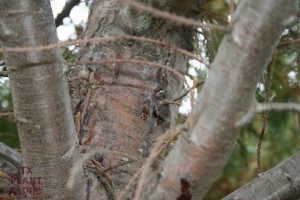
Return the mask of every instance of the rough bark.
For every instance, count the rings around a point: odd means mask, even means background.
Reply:
[[[258,199],[278,199],[299,200],[300,196],[300,170],[299,166],[300,160],[300,152],[299,152],[280,164],[264,173],[261,174],[256,178],[250,182],[240,188],[231,194],[222,199],[224,200],[235,200]]]
[[[187,121],[188,130],[183,132],[179,140],[174,148],[164,162],[161,169],[155,174],[155,173],[147,186],[143,199],[163,200],[164,199],[202,199],[212,184],[216,180],[231,154],[240,131],[241,127],[235,125],[241,117],[246,114],[254,100],[254,95],[257,83],[260,79],[265,68],[270,60],[272,53],[278,42],[278,39],[283,30],[286,23],[292,16],[296,14],[296,1],[292,0],[288,1],[284,0],[271,0],[261,1],[257,0],[249,1],[245,0],[240,2],[233,19],[233,25],[231,33],[225,36],[213,63],[212,68],[200,94],[198,101]]]
[[[99,186],[102,190],[99,195],[101,199],[113,198],[119,195],[132,177],[140,167],[144,159],[148,154],[155,139],[171,126],[175,126],[178,110],[178,105],[165,105],[156,110],[160,102],[165,99],[175,99],[180,95],[184,85],[177,76],[166,70],[149,65],[129,63],[134,59],[160,63],[171,67],[183,74],[187,63],[187,57],[165,47],[148,43],[125,39],[117,41],[112,41],[105,44],[88,44],[81,50],[79,62],[90,64],[73,67],[70,81],[73,111],[75,115],[81,115],[78,126],[81,144],[106,148],[128,154],[136,158],[137,162],[125,164],[109,171],[103,176]],[[117,0],[95,0],[91,8],[87,30],[84,38],[90,38],[98,36],[120,36],[127,35],[147,37],[165,42],[185,49],[192,50],[192,29],[174,24],[146,13],[136,10]],[[123,155],[117,156],[100,154],[102,167],[108,167],[120,164],[126,160]],[[111,63],[98,65],[96,62],[115,59],[126,59],[126,63]],[[152,6],[168,8],[167,1],[154,2]],[[111,184],[114,188],[108,189]]]
[[[64,77],[62,69],[63,65],[63,58],[60,50],[56,48],[51,50],[35,52],[37,51],[20,52],[4,51],[4,57],[8,72],[14,107],[14,114],[17,124],[22,151],[23,164],[20,170],[23,181],[25,177],[37,178],[36,187],[41,187],[40,196],[30,196],[26,197],[18,192],[18,199],[37,199],[75,199],[80,193],[80,186],[75,192],[67,190],[66,185],[69,170],[73,163],[71,159],[63,161],[61,157],[73,147],[76,141],[76,136],[75,127],[73,121],[69,95],[68,94],[67,82]],[[0,38],[3,47],[32,47],[58,43],[50,2],[45,0],[40,1],[22,0],[7,1],[0,0]],[[34,187],[26,182],[22,182],[18,185],[20,190],[25,187]],[[81,180],[77,179],[77,186],[81,184]]]
[[[111,170],[99,171],[99,175],[91,174],[88,167],[87,194],[80,197],[90,199],[114,199],[129,181],[147,156],[156,137],[163,134],[167,128],[175,126],[178,107],[171,105],[158,108],[157,104],[164,99],[173,99],[179,96],[182,84],[175,75],[163,69],[147,64],[129,63],[137,59],[156,62],[170,66],[183,73],[187,61],[186,57],[168,48],[147,43],[124,39],[103,44],[86,44],[82,49],[78,61],[89,64],[73,67],[70,80],[73,112],[75,116],[77,131],[81,145],[92,147],[100,147],[121,152],[112,154],[101,152],[95,156],[102,168]],[[240,126],[235,126],[240,118],[246,114],[252,102],[256,85],[266,65],[282,31],[287,18],[294,13],[296,1],[271,0],[261,1],[257,0],[249,1],[243,0],[235,15],[232,32],[225,37],[198,101],[176,146],[162,165],[152,173],[142,199],[201,199],[215,180],[230,156],[240,130]],[[56,49],[48,51],[19,53],[13,52],[4,52],[7,63],[24,162],[25,167],[34,167],[33,174],[43,178],[44,196],[50,195],[54,199],[78,199],[81,190],[75,187],[76,196],[65,188],[66,177],[71,160],[63,164],[61,157],[75,145],[76,132],[73,122],[66,83],[63,79],[61,53]],[[116,0],[94,0],[85,37],[135,35],[157,39],[190,50],[193,34],[191,29],[183,27],[135,10]],[[4,47],[39,46],[57,42],[49,1],[2,1],[0,3],[0,38]],[[194,17],[193,13],[186,14],[190,7],[180,1],[153,1],[152,6]],[[127,59],[126,63],[97,64],[98,61]],[[125,154],[135,157],[137,161],[129,163]],[[82,185],[83,179],[74,181],[78,185]],[[186,2],[192,3],[203,2],[191,0]]]
[[[22,160],[21,154],[15,150],[2,143],[0,143],[0,158],[1,162],[5,162],[9,163],[8,166],[8,170],[3,170],[7,173],[12,173],[17,174],[17,173],[21,166]],[[0,165],[2,170],[4,167],[2,168],[3,165]]]

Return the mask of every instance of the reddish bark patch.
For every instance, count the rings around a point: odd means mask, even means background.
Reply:
[[[181,195],[176,199],[179,200],[191,200],[192,196],[190,190],[191,184],[190,186],[189,182],[182,178],[181,179]]]

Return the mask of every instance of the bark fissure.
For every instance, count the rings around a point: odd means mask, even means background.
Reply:
[[[80,124],[83,144],[89,135],[94,136],[89,140],[90,144],[129,154],[140,159],[140,162],[128,163],[105,173],[113,184],[117,195],[123,190],[131,178],[140,167],[143,160],[150,153],[154,140],[171,126],[175,126],[179,106],[166,104],[160,105],[164,99],[174,99],[180,95],[183,88],[183,82],[165,69],[137,62],[112,63],[114,59],[119,60],[147,61],[159,63],[173,68],[183,74],[187,61],[186,56],[166,47],[133,40],[113,41],[100,44],[87,44],[81,51],[78,63],[87,63],[73,68],[70,82],[72,89],[71,93],[74,111],[78,102],[82,102],[79,112],[87,105],[87,116],[91,115],[93,105],[97,104],[98,114],[94,117],[95,123],[92,118],[87,118]],[[169,23],[162,19],[156,18],[146,13],[137,10],[127,5],[118,3],[119,1],[96,0],[93,3],[85,38],[90,38],[100,36],[123,36],[127,35],[142,36],[159,40],[178,47],[191,50],[191,46],[189,42],[192,33],[185,27]],[[122,160],[119,156],[114,157],[104,154],[102,162],[104,167],[116,165]],[[89,80],[75,80],[82,74],[86,74],[90,70]],[[105,194],[105,186],[99,199],[105,199],[109,191]],[[87,100],[86,90],[91,90],[90,101]],[[112,60],[112,62],[103,64],[95,64],[99,61],[105,62],[105,60]],[[95,124],[90,135],[91,124]]]

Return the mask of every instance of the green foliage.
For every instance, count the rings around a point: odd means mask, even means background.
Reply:
[[[16,125],[13,118],[11,117],[2,117],[4,118],[0,118],[0,141],[6,144],[11,147],[16,148],[20,148],[20,145],[17,133]],[[8,80],[4,80],[3,78],[0,78],[0,112],[7,110],[12,110],[13,106],[12,103],[12,99],[10,91],[9,86]]]
[[[269,101],[267,93],[268,84],[268,80],[271,70],[272,79],[269,93],[269,97],[274,102],[300,102],[300,85],[299,81],[300,59],[300,44],[293,41],[300,38],[300,23],[298,22],[284,31],[280,40],[280,44],[274,54],[268,70],[266,70],[263,78],[257,87],[256,98],[259,102],[264,102]],[[233,191],[257,176],[258,172],[257,167],[257,147],[263,124],[263,114],[259,114],[242,132],[231,158],[228,163],[218,181],[212,187],[205,199],[210,200],[220,199]],[[265,171],[273,167],[280,162],[289,157],[299,149],[300,142],[298,138],[299,128],[299,114],[288,112],[270,112],[266,127],[265,135],[262,142],[261,157],[263,170]],[[211,0],[205,7],[202,19],[207,22],[220,25],[224,25],[228,24],[227,19],[230,19],[231,9],[235,7],[238,1],[224,0]],[[212,63],[224,34],[218,31],[203,29],[198,32],[204,39],[198,41],[199,49],[196,53],[200,56],[204,57]],[[195,76],[202,80],[206,76],[203,76],[204,71],[196,70],[198,75]]]
[[[267,101],[280,102],[300,102],[300,85],[299,81],[300,59],[300,44],[293,42],[300,38],[300,23],[296,23],[284,31],[281,38],[280,43],[274,54],[271,62],[257,88],[256,96],[256,100],[263,103]],[[205,200],[211,200],[220,199],[240,187],[254,178],[258,175],[257,158],[257,151],[260,135],[262,130],[264,117],[263,113],[256,116],[254,120],[243,130],[234,150],[232,156],[219,179],[212,187]],[[289,112],[270,112],[266,125],[266,130],[262,141],[261,158],[263,170],[266,171],[295,153],[300,148],[297,148],[300,144],[298,137],[300,127],[299,120],[300,114]],[[221,31],[217,31],[208,29],[198,29],[198,35],[195,46],[195,54],[210,64],[213,60],[224,35]],[[230,4],[231,0],[213,0],[204,6],[202,19],[207,22],[219,25],[228,25],[227,19],[230,19],[231,8],[237,6],[234,4]],[[190,62],[188,66],[185,74],[188,80],[205,80],[208,72],[208,68],[196,66],[194,62]],[[179,114],[179,123],[183,123],[187,115]],[[184,98],[183,103],[189,102],[189,98]],[[196,93],[201,93],[201,87],[198,87]],[[267,84],[271,76],[271,86]]]

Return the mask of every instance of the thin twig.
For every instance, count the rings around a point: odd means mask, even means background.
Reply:
[[[128,183],[125,188],[120,194],[117,199],[118,200],[123,200],[125,195],[130,189],[131,186],[133,185],[140,175],[141,171],[139,169],[139,171],[134,174],[134,175]]]
[[[298,113],[298,126],[300,129],[300,110]]]
[[[273,102],[275,103],[258,104],[257,107],[257,113],[262,112],[278,111],[276,112],[284,111],[289,111],[300,112],[300,104],[298,103],[277,103]]]
[[[84,144],[89,145],[94,135],[94,130],[96,123],[96,119],[94,118],[91,125],[90,126],[87,137],[86,142],[85,140]]]
[[[88,146],[82,145],[81,147],[80,145],[80,150],[83,151],[88,152],[87,155],[86,153],[82,159],[83,163],[91,157],[98,153],[107,154],[118,156],[126,157],[127,158],[136,162],[138,161],[138,159],[128,154],[120,152],[121,151],[110,150],[105,148],[97,147],[96,147],[89,145]]]
[[[179,126],[174,129],[176,130],[170,130],[159,138],[152,151],[149,157],[146,159],[144,164],[140,170],[140,177],[138,185],[135,193],[134,200],[139,200],[144,186],[146,180],[146,176],[147,176],[153,163],[154,163],[157,158],[162,152],[173,140],[176,137],[183,131],[184,127],[184,124],[183,126]]]
[[[127,160],[129,161],[125,161],[121,163],[119,163],[109,166],[105,168],[100,171],[99,171],[94,175],[99,176],[100,176],[105,173],[113,169],[119,168],[119,167],[135,162],[132,160]]]
[[[22,161],[22,157],[20,153],[14,149],[13,149],[9,147],[3,143],[0,142],[0,158],[11,163],[16,169],[19,169],[21,166]]]
[[[285,47],[291,45],[296,45],[294,44],[300,43],[300,38],[298,38],[294,40],[283,41],[280,43],[278,43],[280,44],[276,47],[279,48]]]
[[[263,116],[263,123],[259,138],[258,144],[257,147],[257,162],[258,172],[259,174],[263,172],[263,170],[261,164],[261,151],[263,136],[264,138],[266,124],[269,114],[268,112],[265,112]]]
[[[80,137],[81,123],[81,113],[79,112],[78,111],[75,115],[75,123],[77,136],[79,141],[81,141],[82,138]]]
[[[14,112],[11,110],[7,110],[3,111],[0,111],[0,118],[5,117],[13,117],[14,116]]]
[[[216,25],[207,23],[203,23],[203,22],[181,16],[174,14],[169,13],[171,12],[159,10],[152,7],[148,5],[145,5],[136,1],[130,0],[119,0],[130,5],[133,7],[137,8],[139,10],[145,11],[157,17],[161,17],[177,23],[198,28],[200,27],[223,31],[224,32],[228,32],[230,31],[229,27],[225,26]]]
[[[159,45],[164,46],[168,48],[172,49],[180,53],[198,61],[198,62],[202,63],[208,67],[209,69],[210,64],[205,62],[203,59],[201,59],[195,55],[189,52],[188,51],[173,45],[163,42],[159,40],[156,40],[144,37],[126,36],[124,36],[124,38],[130,40],[128,39],[133,39],[139,41],[147,42]]]
[[[83,109],[81,115],[81,123],[85,122],[84,121],[84,118],[87,112],[88,108],[90,104],[91,96],[91,90],[90,88],[86,89],[88,90],[87,93],[86,97],[86,101],[85,101]]]
[[[159,107],[164,106],[162,105],[174,104],[178,106],[182,105],[181,104],[175,101],[166,99],[167,100],[163,100],[160,104],[159,102]]]
[[[261,152],[262,142],[265,132],[266,126],[268,119],[269,115],[269,111],[264,111],[262,128],[261,131],[258,143],[257,152],[257,160],[258,172],[262,174],[263,170],[261,164]],[[273,75],[273,65],[274,65],[277,53],[276,50],[274,54],[273,53],[272,61],[269,66],[267,72],[267,81],[265,82],[266,88],[265,104],[266,102],[267,104],[270,100],[271,94],[271,87]]]
[[[257,113],[257,105],[258,103],[255,99],[246,114],[242,117],[235,123],[235,127],[240,128],[241,128],[250,123],[256,115]]]
[[[256,114],[263,112],[271,112],[269,111],[278,112],[286,111],[299,112],[300,114],[300,104],[298,103],[258,103],[255,101],[245,116],[240,119],[235,125],[237,127],[242,127],[245,125],[250,123],[252,119],[256,116]]]
[[[200,63],[204,63],[207,67],[209,64],[204,62],[204,61],[193,54],[185,50],[173,45],[163,42],[162,41],[144,37],[141,37],[126,35],[122,36],[114,36],[96,37],[83,39],[79,39],[75,40],[52,44],[42,46],[30,47],[6,47],[0,48],[0,52],[26,52],[31,51],[29,52],[38,51],[43,51],[52,49],[66,46],[83,44],[90,43],[94,44],[95,43],[103,43],[112,41],[123,40],[133,40],[142,42],[146,42],[156,44],[167,47],[187,56],[200,62]]]
[[[170,67],[159,63],[147,61],[135,59],[112,59],[114,60],[109,60],[91,61],[78,61],[75,63],[70,65],[97,65],[113,63],[129,63],[141,65],[148,65],[160,68],[166,69],[166,70],[171,72],[175,75],[181,80],[185,83],[191,93],[191,88],[187,82],[187,81],[184,76],[181,73],[174,69]]]
[[[181,95],[173,100],[173,102],[176,102],[180,100],[186,96],[188,94],[189,94],[190,91],[189,90],[185,92]],[[191,87],[191,90],[193,90],[198,87],[204,83],[204,81],[199,81],[199,83],[198,81],[196,85],[195,83],[195,85]]]
[[[81,151],[83,151],[88,152],[80,159],[74,163],[74,164],[71,170],[71,173],[68,180],[67,185],[68,188],[71,189],[73,188],[75,182],[75,178],[82,168],[83,164],[92,157],[96,154],[100,153],[105,154],[109,154],[119,156],[121,156],[127,159],[129,159],[135,162],[137,162],[137,159],[134,157],[130,155],[117,151],[107,149],[99,147],[94,147],[96,148],[89,146],[81,146]]]
[[[8,72],[6,71],[0,71],[0,77],[8,77]]]
[[[181,95],[173,100],[169,100],[167,99],[163,101],[159,104],[159,107],[165,105],[170,104],[174,104],[178,106],[182,105],[178,102],[176,102],[180,100],[190,93],[190,90],[188,90],[186,91]],[[197,82],[197,84],[195,84],[192,88],[191,86],[191,90],[193,90],[198,87],[204,83],[204,81],[199,81],[201,82]]]
[[[228,20],[226,15],[213,11],[210,9],[203,7],[201,9],[201,14],[204,15],[208,15],[214,18],[215,19],[221,20],[223,24],[224,23],[228,23]]]

